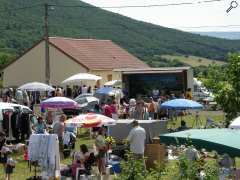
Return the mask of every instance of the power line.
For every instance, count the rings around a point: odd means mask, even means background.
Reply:
[[[115,9],[126,8],[143,8],[160,7],[172,6],[189,5],[205,3],[218,2],[223,1],[225,0],[202,0],[204,1],[190,2],[175,3],[159,4],[141,5],[134,5],[116,6],[92,6],[74,5],[66,5],[52,4],[48,4],[48,6],[53,7],[71,8],[99,8],[108,9],[112,9],[117,8]],[[29,9],[41,6],[43,7],[45,5],[41,3],[42,4],[37,4],[29,6],[20,7],[18,8],[6,9],[0,10],[0,13],[9,12],[15,12],[21,10]]]
[[[65,5],[51,4],[47,5],[50,6],[55,7],[70,8],[96,8],[109,9],[113,9],[130,8],[145,8],[158,7],[175,6],[186,5],[190,5],[206,3],[218,2],[225,1],[223,0],[202,0],[204,1],[190,2],[175,3],[159,4],[142,5],[132,5],[116,6],[91,6],[75,5]]]

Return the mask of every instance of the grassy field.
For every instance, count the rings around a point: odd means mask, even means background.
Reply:
[[[12,157],[17,161],[16,167],[13,174],[11,180],[24,180],[29,177],[34,175],[33,169],[30,173],[26,160],[25,162],[23,159],[23,154],[16,154]],[[219,122],[223,120],[223,113],[219,111],[203,111],[199,113],[199,117],[202,121],[202,125],[205,125],[206,122],[206,118],[209,117],[213,119],[214,121]],[[81,129],[80,134],[80,135],[77,140],[76,144],[75,151],[79,151],[79,145],[82,144],[86,144],[90,147],[92,146],[93,142],[94,141],[89,139],[89,132],[84,129]],[[195,117],[194,112],[188,112],[192,114],[190,114],[177,119],[175,123],[175,127],[179,127],[181,119],[185,120],[187,123],[187,127],[192,127],[193,122]],[[65,159],[60,163],[65,164],[71,164],[72,159],[70,157]],[[1,165],[0,168],[0,180],[4,179],[3,167]],[[173,126],[170,121],[169,126],[169,127]]]
[[[174,59],[178,60],[183,63],[191,66],[194,67],[201,66],[199,65],[207,66],[211,64],[216,63],[216,64],[221,65],[225,64],[225,62],[209,59],[200,57],[192,56],[186,56],[178,55],[180,56],[174,55],[163,55],[160,57],[162,57],[168,60],[174,60]]]
[[[206,124],[207,118],[209,118],[213,120],[217,123],[219,124],[223,123],[224,119],[224,113],[221,111],[199,111],[198,114],[198,121],[201,127],[203,128]],[[185,121],[187,126],[191,128],[195,128],[196,126],[196,111],[188,111],[187,114],[189,114],[181,117],[178,117],[172,121],[169,121],[168,126],[168,128],[176,128],[180,126],[181,119]]]

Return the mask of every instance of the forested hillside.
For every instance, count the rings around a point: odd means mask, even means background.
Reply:
[[[240,51],[240,40],[227,40],[208,37],[198,35],[166,28],[138,21],[91,6],[77,0],[48,0],[47,3],[56,5],[49,8],[49,18],[50,36],[61,36],[79,38],[86,38],[109,39],[126,49],[144,61],[158,61],[162,58],[156,58],[163,54],[175,54],[192,55],[220,60],[224,60],[228,52]],[[44,21],[44,0],[1,0],[0,7],[0,53],[7,57],[21,53],[35,42],[41,39],[44,33],[43,29]],[[80,6],[82,7],[65,7],[68,6]]]

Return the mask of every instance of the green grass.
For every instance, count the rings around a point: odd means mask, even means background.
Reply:
[[[191,56],[175,55],[162,55],[161,57],[166,59],[170,61],[174,60],[175,59],[179,61],[192,67],[196,67],[201,65],[203,66],[207,66],[211,64],[215,63],[219,65],[223,65],[226,63],[224,62],[211,59],[204,58],[195,56]]]
[[[201,127],[203,127],[207,124],[206,123],[207,118],[211,118],[213,120],[217,123],[223,123],[224,121],[224,116],[223,112],[219,111],[199,111],[199,122],[201,122]],[[168,128],[176,128],[180,126],[181,119],[185,121],[187,126],[191,128],[193,127],[197,127],[195,125],[196,116],[196,112],[194,111],[186,111],[190,114],[184,116],[178,117],[172,121],[169,121],[168,126]]]

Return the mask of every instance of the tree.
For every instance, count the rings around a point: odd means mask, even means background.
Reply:
[[[0,70],[2,68],[11,61],[14,57],[14,55],[8,53],[2,52],[0,52]]]
[[[236,117],[237,117],[240,112],[240,55],[238,54],[231,54],[228,59],[229,63],[225,70],[218,67],[219,66],[214,65],[210,68],[207,79],[204,83],[207,87],[209,87],[213,90],[215,97],[215,99],[219,105],[221,105],[222,108],[226,115],[226,125],[228,125],[230,121],[231,120]]]
[[[220,88],[222,87],[222,83],[225,82],[226,82],[226,75],[225,77],[226,72],[226,68],[223,67],[216,64],[213,64],[209,65],[207,73],[206,78],[202,79],[205,86],[209,89],[214,93],[217,93]]]

